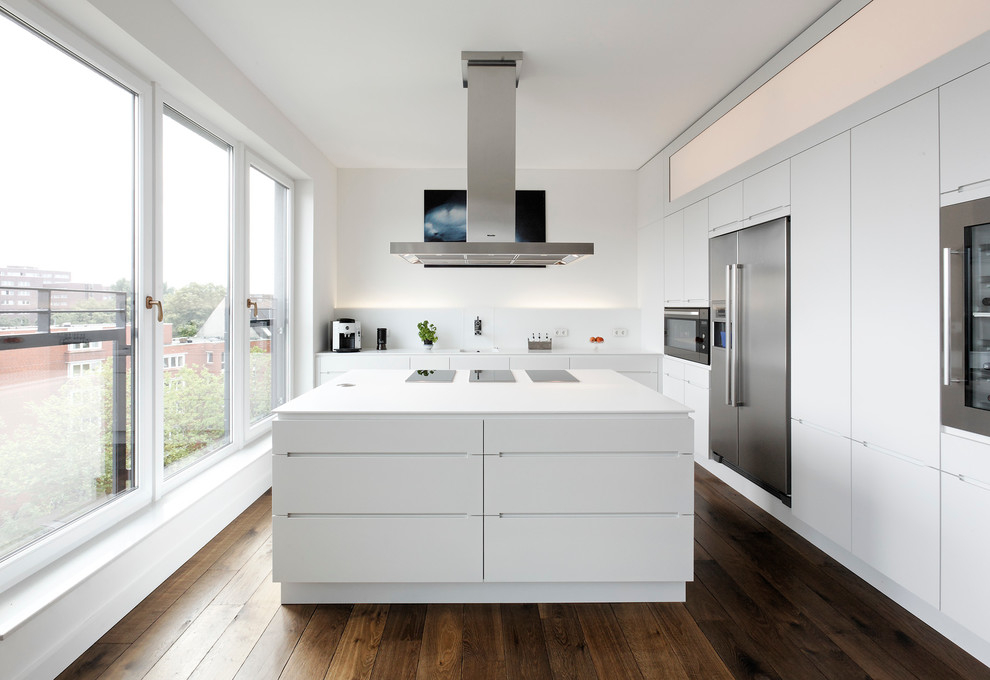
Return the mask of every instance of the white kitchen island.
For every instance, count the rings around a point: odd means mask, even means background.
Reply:
[[[610,370],[571,370],[575,383],[533,383],[524,370],[512,371],[515,383],[471,383],[468,371],[458,371],[451,383],[408,383],[409,370],[350,371],[278,408],[273,430],[273,579],[281,583],[283,603],[434,602],[682,601],[693,570],[693,425],[687,407]]]

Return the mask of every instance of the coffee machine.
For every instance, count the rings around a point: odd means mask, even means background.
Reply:
[[[350,318],[341,318],[332,322],[330,330],[331,348],[332,352],[356,352],[361,350],[361,324]]]

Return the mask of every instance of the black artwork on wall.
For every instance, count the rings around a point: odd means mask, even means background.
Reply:
[[[424,190],[424,242],[466,242],[466,210],[467,198],[465,190]],[[546,242],[546,194],[545,190],[516,190],[516,209],[515,242]]]

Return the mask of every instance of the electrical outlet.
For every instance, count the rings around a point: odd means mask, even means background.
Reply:
[[[628,330],[624,328],[613,328],[613,337],[626,337],[628,334]]]
[[[568,337],[568,328],[556,328],[554,331],[554,337]]]

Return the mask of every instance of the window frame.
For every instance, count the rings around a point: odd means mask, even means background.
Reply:
[[[142,298],[146,291],[139,256],[142,251],[143,235],[152,228],[148,192],[152,175],[150,133],[153,121],[153,87],[134,71],[54,17],[46,10],[33,4],[4,2],[0,7],[0,21],[10,20],[31,32],[71,59],[75,59],[134,95],[134,143],[132,260],[133,303],[132,326],[132,379],[133,401],[129,403],[133,413],[134,487],[76,518],[64,526],[14,551],[0,561],[0,592],[5,590],[65,556],[102,533],[131,517],[152,503],[150,429],[141,416],[143,382],[139,368],[148,356],[146,341],[142,341],[144,316],[138,313],[136,301]]]
[[[54,15],[49,9],[28,0],[0,0],[0,21],[11,20],[133,94],[134,143],[132,263],[131,365],[134,462],[134,487],[50,533],[0,559],[0,592],[5,591],[66,557],[90,541],[144,515],[143,511],[271,431],[271,417],[250,426],[250,397],[247,383],[249,339],[247,311],[235,302],[246,295],[246,271],[247,169],[253,165],[289,189],[284,247],[286,325],[284,390],[291,396],[292,347],[291,320],[292,272],[295,185],[289,174],[248,150],[244,143],[163,90]],[[164,480],[163,451],[163,330],[142,302],[146,296],[161,300],[162,232],[161,178],[162,160],[162,116],[166,105],[231,145],[231,215],[228,238],[228,290],[231,330],[229,348],[231,362],[227,362],[227,352],[220,351],[220,366],[237,367],[229,372],[232,408],[230,443]],[[52,281],[66,277],[55,273]]]

